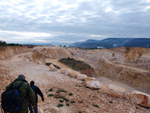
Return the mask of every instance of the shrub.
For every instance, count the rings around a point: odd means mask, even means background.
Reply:
[[[70,104],[66,104],[66,106],[70,106]]]
[[[93,105],[93,106],[98,108],[100,106],[96,105]]]
[[[59,100],[59,102],[63,103],[65,101],[63,100]]]
[[[72,58],[68,58],[70,57],[66,58],[63,58],[58,61],[64,64],[73,69],[73,70],[80,71],[84,74],[89,74],[90,76],[93,72],[94,74],[94,69],[89,65],[86,63],[82,61],[76,60]]]
[[[47,91],[51,92],[53,91],[53,88],[52,88]]]
[[[71,96],[74,94],[70,93],[67,95]]]
[[[55,96],[53,94],[49,94],[48,96]]]
[[[58,104],[57,107],[60,107],[58,108],[65,106],[62,104]]]
[[[111,101],[109,101],[109,103],[114,103]]]
[[[69,102],[69,100],[67,98],[63,97],[63,100],[67,102]]]
[[[75,101],[71,101],[70,103],[77,103]]]

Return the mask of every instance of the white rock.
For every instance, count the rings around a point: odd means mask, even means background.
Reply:
[[[113,84],[109,84],[108,87],[108,93],[113,96],[118,98],[123,97],[124,93],[125,95],[126,90],[123,88]]]
[[[65,75],[69,75],[71,71],[70,69],[66,69],[65,71]]]
[[[100,82],[96,80],[96,79],[91,77],[87,77],[85,80],[86,86],[92,89],[100,89],[101,87],[101,86]]]
[[[77,75],[81,73],[75,71],[71,71],[69,75],[70,76],[76,78],[77,78]]]
[[[65,74],[66,70],[63,68],[60,69],[61,74]]]
[[[150,95],[148,95],[148,94],[137,91],[133,91],[131,94],[131,100],[135,103],[146,107],[150,107]]]
[[[77,79],[80,80],[85,80],[87,77],[87,75],[78,73],[77,75]]]
[[[52,63],[51,65],[49,65],[50,70],[53,71],[57,71],[57,67],[56,69],[55,67]]]

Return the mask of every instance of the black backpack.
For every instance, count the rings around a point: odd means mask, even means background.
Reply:
[[[13,87],[13,83],[11,83],[10,88],[2,93],[1,100],[1,106],[3,110],[11,113],[20,113],[22,105],[22,101],[19,93],[19,89],[22,85],[23,83],[22,81],[17,87]]]

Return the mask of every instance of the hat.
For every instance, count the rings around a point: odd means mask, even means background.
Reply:
[[[23,75],[19,75],[18,78],[21,79],[25,79],[25,76]]]

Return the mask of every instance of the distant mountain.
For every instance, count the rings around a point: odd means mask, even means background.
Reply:
[[[112,48],[124,46],[127,47],[146,47],[144,48],[150,47],[150,38],[105,38],[107,39],[99,40],[90,40],[92,39],[82,42],[78,42],[71,44],[70,43],[70,47],[74,47],[85,48]]]

